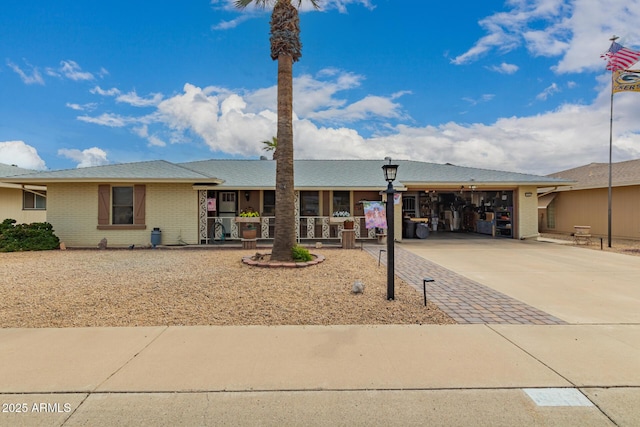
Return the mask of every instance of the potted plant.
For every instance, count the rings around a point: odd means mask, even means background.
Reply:
[[[255,239],[257,235],[257,228],[255,224],[260,222],[260,218],[259,220],[260,214],[250,207],[240,212],[240,219],[236,222],[245,223],[245,226],[242,230],[242,238],[247,239]]]
[[[343,225],[345,230],[346,229],[353,229],[354,227],[354,220],[351,216],[351,214],[347,211],[335,211],[332,216],[338,219]]]

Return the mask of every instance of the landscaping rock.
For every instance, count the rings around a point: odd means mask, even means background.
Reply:
[[[355,294],[360,294],[364,292],[364,284],[360,281],[355,281],[352,288],[352,292]]]
[[[98,249],[105,250],[103,249],[107,249],[107,240],[108,239],[104,238],[103,239],[102,238],[98,244]]]

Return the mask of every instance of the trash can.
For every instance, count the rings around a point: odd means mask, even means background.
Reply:
[[[429,228],[428,224],[422,223],[421,223],[417,225],[416,230],[416,236],[420,239],[424,239],[428,237],[429,237]]]
[[[415,238],[415,235],[416,223],[410,220],[405,220],[404,223],[404,238]]]
[[[161,244],[161,231],[158,227],[154,228],[153,229],[151,233],[151,243],[153,247],[157,247],[156,246]]]

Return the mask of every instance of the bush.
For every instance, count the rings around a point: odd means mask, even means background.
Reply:
[[[305,262],[313,260],[313,256],[310,254],[309,250],[301,246],[297,245],[292,248],[292,256],[294,261],[297,262]]]
[[[5,219],[0,225],[0,252],[28,251],[43,250],[51,250],[59,247],[59,238],[54,234],[52,225],[48,222],[15,225],[16,220],[12,219]]]

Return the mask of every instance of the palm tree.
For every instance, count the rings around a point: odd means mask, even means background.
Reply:
[[[277,141],[277,137],[273,136],[271,140],[266,140],[261,142],[265,145],[263,148],[266,151],[271,151],[272,153],[272,159],[276,161]]]
[[[244,8],[253,3],[260,7],[265,7],[274,4],[270,22],[271,30],[271,58],[278,61],[277,102],[277,127],[278,155],[276,161],[276,186],[275,233],[271,259],[277,261],[292,261],[291,249],[296,245],[295,214],[294,171],[293,158],[293,126],[292,122],[293,100],[292,68],[294,62],[298,61],[301,56],[301,48],[298,10],[291,4],[291,0],[236,0],[235,5],[239,8]],[[315,8],[319,7],[318,0],[309,0]],[[303,0],[297,0],[298,8]]]

